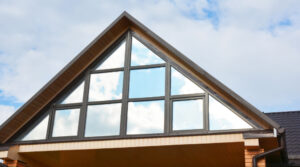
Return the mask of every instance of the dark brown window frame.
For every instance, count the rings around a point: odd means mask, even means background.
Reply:
[[[214,93],[202,83],[193,76],[187,72],[144,39],[136,33],[130,30],[114,43],[100,58],[100,60],[95,61],[81,76],[72,83],[73,85],[56,98],[50,107],[40,116],[34,122],[27,126],[14,136],[11,141],[13,143],[24,143],[55,142],[74,141],[89,140],[112,139],[130,138],[149,137],[175,136],[182,135],[208,134],[221,133],[229,133],[261,130],[260,126],[246,117],[232,106],[216,94]],[[156,100],[164,100],[165,104],[164,117],[164,133],[132,135],[126,135],[128,108],[128,102],[149,101],[153,101]],[[87,109],[88,105],[112,104],[110,103],[121,103],[120,134],[113,136],[103,136],[85,137],[84,134],[85,130]],[[130,70],[154,68],[158,67],[165,67],[165,96],[138,98],[129,98]],[[90,76],[93,74],[114,72],[118,72],[123,70],[123,82],[122,99],[101,101],[94,101],[90,102],[88,101],[90,82]],[[203,129],[183,130],[173,130],[172,127],[173,122],[172,117],[172,109],[173,101],[192,100],[195,99],[203,99]],[[209,130],[209,110],[208,112],[209,95],[222,100],[221,103],[229,107],[229,109],[253,127],[252,129]],[[71,108],[79,108],[80,111],[77,136],[52,137],[55,113],[56,110],[67,109]],[[166,63],[135,66],[130,66],[131,58],[131,53],[132,37],[134,37],[161,58]],[[205,93],[188,94],[180,95],[171,95],[171,67],[175,69],[203,89]],[[120,68],[97,70],[96,69],[99,65],[107,59],[109,54],[119,46],[123,40],[126,40],[125,53],[124,67]],[[48,115],[49,117],[46,139],[37,140],[19,141],[25,136],[41,121]],[[65,99],[67,95],[79,85],[84,80],[83,103],[57,104]]]

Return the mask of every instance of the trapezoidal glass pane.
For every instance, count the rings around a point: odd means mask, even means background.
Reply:
[[[100,70],[116,68],[120,68],[124,67],[125,53],[126,44],[125,40],[121,42],[111,53],[107,55],[106,59],[96,68],[96,70]]]
[[[127,134],[144,134],[163,133],[164,131],[164,103],[163,99],[158,101],[134,102],[129,102],[128,105],[128,113],[127,130]]]
[[[119,135],[120,131],[121,108],[122,105],[119,102],[118,103],[114,104],[92,105],[88,106],[87,112],[87,116],[85,134],[86,137],[99,136],[108,136]]]
[[[245,129],[252,128],[250,125],[241,118],[234,113],[229,108],[225,106],[220,102],[211,96],[209,96],[209,129],[212,130],[217,130],[236,129]]]
[[[130,73],[130,82],[129,97],[132,98],[151,97],[160,96],[164,96],[165,94],[165,70],[164,66],[159,68],[151,68],[147,69],[131,70]]]
[[[123,72],[109,72],[111,73],[106,73],[92,74],[90,80],[89,97],[89,101],[99,101],[110,100],[121,99],[122,97],[123,77]]]
[[[62,104],[77,103],[82,103],[83,99],[83,98],[84,82],[82,82],[79,86],[72,91],[61,103]]]
[[[46,139],[48,123],[49,119],[49,115],[47,115],[43,120],[28,133],[22,140],[22,141],[37,140],[41,140]]]
[[[171,71],[171,95],[191,94],[200,93],[204,93],[204,90],[197,85],[192,81],[186,77],[174,68],[172,66]]]
[[[165,62],[160,58],[160,57],[155,54],[149,49],[139,41],[135,38],[133,36],[132,40],[132,44],[131,59],[131,66],[147,65],[154,64],[161,64]]]
[[[55,113],[54,123],[53,128],[53,132],[52,136],[54,137],[69,136],[77,136],[78,131],[79,117],[80,113],[80,109],[64,109],[60,110],[56,110]]]
[[[186,100],[174,101],[173,104],[173,130],[186,130],[203,129],[203,100],[201,99],[197,99],[195,100]]]

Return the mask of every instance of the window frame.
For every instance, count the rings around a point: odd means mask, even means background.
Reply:
[[[224,133],[256,131],[262,128],[259,125],[246,117],[244,118],[242,114],[235,108],[224,102],[225,100],[219,96],[206,86],[193,75],[190,74],[176,63],[175,60],[169,58],[156,48],[152,44],[135,32],[128,30],[118,39],[98,58],[74,80],[68,88],[60,93],[48,106],[50,109],[33,124],[18,133],[16,137],[12,138],[14,143],[26,143],[67,141],[113,139],[135,138],[142,137],[154,137],[171,136],[186,135],[205,134]],[[164,129],[163,133],[145,134],[127,134],[128,108],[128,102],[150,101],[154,101],[156,100],[164,100]],[[85,130],[88,105],[112,104],[114,103],[121,103],[120,134],[113,136],[99,136],[85,137]],[[165,67],[165,96],[134,98],[129,98],[130,72],[132,70],[157,68],[160,67]],[[119,72],[123,71],[122,99],[98,101],[88,101],[90,86],[90,79],[92,74],[115,72]],[[194,99],[203,99],[203,129],[179,130],[172,130],[173,118],[173,101],[195,100]],[[238,116],[245,120],[253,129],[215,130],[209,131],[209,95],[216,98]],[[55,114],[56,110],[61,109],[73,109],[78,107],[80,110],[77,136],[72,136],[52,137]],[[131,58],[132,36],[144,45],[163,60],[166,63],[134,66],[131,66]],[[194,83],[204,90],[204,93],[187,94],[177,95],[171,95],[171,67],[173,68],[189,79]],[[125,40],[125,54],[124,67],[108,69],[96,70],[99,65],[104,62],[113,50],[120,45]],[[40,140],[20,141],[19,139],[27,135],[33,127],[39,123],[48,113],[49,115],[49,120],[47,128],[47,135],[46,139]],[[58,104],[67,96],[66,92],[70,93],[77,86],[82,82],[80,81],[84,81],[83,99],[82,103]]]
[[[183,97],[177,98],[179,97],[173,97],[170,102],[170,118],[171,116],[170,127],[171,133],[176,134],[183,134],[181,133],[188,134],[193,134],[201,132],[206,132],[207,130],[206,123],[207,125],[206,120],[205,118],[207,114],[206,105],[205,94],[203,93],[198,93],[200,94],[195,94],[195,97]],[[203,128],[201,129],[191,129],[177,130],[173,130],[173,116],[174,110],[173,112],[174,107],[173,106],[174,102],[183,101],[196,100],[200,100],[198,99],[202,100],[203,104],[202,108],[203,110]]]

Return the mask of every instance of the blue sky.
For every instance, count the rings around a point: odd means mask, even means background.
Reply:
[[[243,1],[233,0],[214,1],[210,0],[188,0],[184,1],[172,0],[139,1],[135,0],[125,1],[101,1],[97,0],[77,1],[61,1],[57,0],[45,1],[29,0],[25,1],[9,0],[1,0],[0,6],[0,122],[4,120],[23,104],[61,69],[78,53],[113,21],[117,17],[125,10],[135,17],[164,39],[215,77],[263,112],[270,112],[294,110],[300,110],[300,69],[299,65],[300,59],[300,1],[294,0],[281,1],[277,0],[247,0]]]

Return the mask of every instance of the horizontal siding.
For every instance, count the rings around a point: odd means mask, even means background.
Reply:
[[[245,142],[241,134],[224,134],[222,135],[208,135],[194,136],[172,137],[149,138],[135,139],[130,139],[108,140],[96,141],[78,142],[56,143],[23,145],[20,145],[19,150],[20,153],[25,152],[37,152],[48,151],[79,150],[100,149],[119,148],[142,147],[163,146],[180,145],[203,144],[226,143],[241,142]]]

